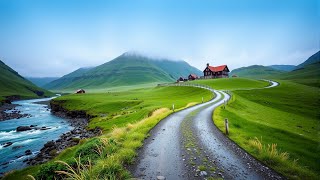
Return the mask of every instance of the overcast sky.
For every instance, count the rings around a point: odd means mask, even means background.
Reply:
[[[64,75],[80,67],[95,66],[109,61],[127,51],[136,51],[151,56],[181,59],[202,70],[208,61],[211,65],[227,64],[230,69],[256,64],[266,65],[281,64],[290,64],[297,65],[320,49],[320,0],[194,0],[183,0],[179,1],[165,0],[56,0],[0,0],[0,59],[24,76],[47,77]]]

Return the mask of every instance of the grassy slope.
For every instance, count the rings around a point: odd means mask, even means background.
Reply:
[[[317,133],[320,131],[319,120],[319,94],[319,88],[311,87],[287,81],[280,81],[280,86],[275,88],[258,90],[242,91],[234,91],[233,98],[225,110],[220,108],[214,112],[214,120],[216,125],[224,132],[224,118],[228,118],[230,126],[230,138],[236,142],[242,147],[255,156],[280,172],[291,178],[315,178],[316,174],[319,176],[320,169],[319,164],[320,159],[318,146],[320,139]],[[259,153],[249,145],[249,140],[255,137],[262,138],[263,145],[276,143],[281,150],[290,153],[291,160],[298,159],[298,165],[306,166],[309,170],[292,166],[288,162],[280,163],[276,161],[272,161]]]
[[[90,69],[86,71],[80,69],[46,85],[45,88],[52,90],[73,91],[80,88],[89,89],[109,89],[114,87],[143,85],[170,82],[174,82],[178,77],[182,76],[187,77],[191,73],[202,74],[199,70],[182,61],[157,60],[150,58],[138,55],[123,54],[113,60],[96,67]]]
[[[220,90],[233,90],[247,88],[261,88],[269,85],[269,83],[265,81],[256,80],[243,78],[221,78],[219,79],[208,79],[204,80],[188,81],[188,83],[207,85],[208,85],[215,89]]]
[[[273,75],[277,75],[282,73],[286,71],[277,70],[270,67],[267,67],[258,65],[254,65],[252,66],[239,68],[232,71],[231,70],[230,76],[235,75],[239,76],[237,77],[251,78],[258,79],[267,77]]]
[[[155,88],[143,89],[131,91],[115,93],[85,94],[79,94],[63,96],[55,100],[56,102],[63,103],[63,106],[68,109],[85,110],[92,115],[103,115],[103,117],[94,118],[90,122],[90,127],[98,126],[103,128],[104,134],[100,137],[86,141],[81,141],[79,145],[66,150],[58,156],[55,160],[63,160],[68,162],[72,161],[73,157],[77,157],[79,153],[88,155],[95,165],[93,167],[93,171],[90,177],[99,177],[102,179],[123,179],[129,176],[123,165],[133,162],[138,147],[142,146],[143,139],[147,136],[148,132],[162,119],[172,113],[170,109],[174,102],[176,110],[182,109],[193,104],[200,103],[203,96],[206,102],[211,99],[213,95],[209,91],[202,89],[190,87],[157,87]],[[49,178],[53,171],[60,169],[62,168],[52,161],[41,166],[29,167],[25,169],[9,175],[4,179],[23,179],[28,173],[36,176]],[[91,150],[97,148],[97,143],[104,139],[113,140],[117,143],[105,144],[103,147],[105,151],[108,151],[108,157],[102,156],[97,157],[97,154]],[[87,156],[82,158],[87,159]]]
[[[319,72],[320,66],[320,62],[317,62],[317,63],[306,65],[305,67],[289,72],[276,76],[272,77],[274,78],[288,80],[290,80],[298,83],[316,87],[320,87],[320,70]]]
[[[143,57],[135,56],[130,56],[122,55],[111,61],[91,69],[83,74],[79,76],[71,78],[68,76],[64,77],[46,85],[45,87],[49,89],[62,90],[85,88],[88,89],[94,88],[95,89],[104,89],[116,86],[124,86],[142,84],[146,84],[156,82],[167,82],[174,81],[174,78],[164,71],[158,67],[152,64],[149,59]]]
[[[6,65],[1,61],[0,62],[0,72],[1,70],[0,77],[0,100],[7,96],[19,96],[22,98],[33,98],[40,97],[34,92],[36,91],[40,91],[44,92],[44,96],[48,96],[52,95],[51,93],[47,91],[36,86],[29,81],[25,79],[21,76],[15,71]]]

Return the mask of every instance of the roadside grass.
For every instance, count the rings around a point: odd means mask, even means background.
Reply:
[[[280,86],[274,88],[244,91],[246,90],[233,91],[233,97],[228,103],[226,110],[221,107],[216,109],[213,116],[214,122],[220,130],[224,132],[224,119],[229,118],[229,138],[231,139],[255,157],[282,174],[291,179],[320,179],[320,155],[319,146],[320,138],[319,134],[320,130],[319,115],[320,109],[319,102],[319,88],[298,84],[288,81],[280,81]]]
[[[213,88],[213,89],[222,90],[235,90],[240,89],[257,88],[261,88],[265,87],[269,85],[269,82],[258,80],[243,78],[219,78],[217,79],[204,79],[192,81],[188,81],[188,83],[196,84],[207,85]]]
[[[62,152],[54,159],[42,165],[34,166],[8,174],[4,179],[27,179],[26,175],[31,175],[38,179],[58,179],[70,177],[90,177],[90,179],[125,179],[130,177],[130,173],[125,169],[126,165],[133,163],[137,154],[136,150],[143,145],[143,140],[147,137],[150,130],[160,121],[172,113],[172,103],[175,102],[175,111],[181,110],[191,105],[201,103],[203,96],[205,101],[211,100],[213,95],[210,91],[198,88],[190,87],[155,87],[157,88],[147,89],[117,93],[70,95],[58,98],[55,101],[63,104],[64,107],[70,110],[83,110],[92,115],[99,115],[102,113],[106,115],[97,117],[93,119],[89,122],[90,127],[94,127],[98,126],[104,129],[104,134],[94,138],[81,140],[78,145],[67,149]],[[115,118],[109,119],[104,119],[109,115]],[[122,112],[137,111],[132,113],[124,113]],[[104,121],[113,121],[106,124]],[[57,170],[61,175],[56,174]],[[141,115],[135,115],[141,113]]]

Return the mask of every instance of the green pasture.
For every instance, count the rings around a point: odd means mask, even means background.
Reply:
[[[320,130],[319,114],[320,110],[319,105],[320,99],[319,92],[319,88],[304,85],[282,80],[278,87],[268,89],[248,90],[240,90],[232,92],[232,98],[225,110],[221,107],[216,110],[213,117],[216,125],[224,132],[224,119],[229,118],[230,132],[229,137],[247,151],[268,165],[291,179],[315,179],[319,178],[320,170],[320,153],[319,146],[320,138],[319,134]],[[289,159],[282,161],[274,157],[267,157],[262,153],[253,148],[249,142],[256,137],[266,146],[273,144],[277,144],[277,149],[281,152],[285,152],[289,153]]]
[[[204,79],[192,81],[188,81],[188,83],[204,85],[207,85],[213,88],[213,89],[222,90],[235,90],[240,89],[257,88],[261,88],[269,85],[269,82],[258,80],[243,78],[221,78],[217,79]]]

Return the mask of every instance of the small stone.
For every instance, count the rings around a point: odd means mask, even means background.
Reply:
[[[157,180],[164,180],[167,179],[163,176],[157,176]]]
[[[207,176],[207,172],[205,171],[201,171],[200,174],[200,176]]]

